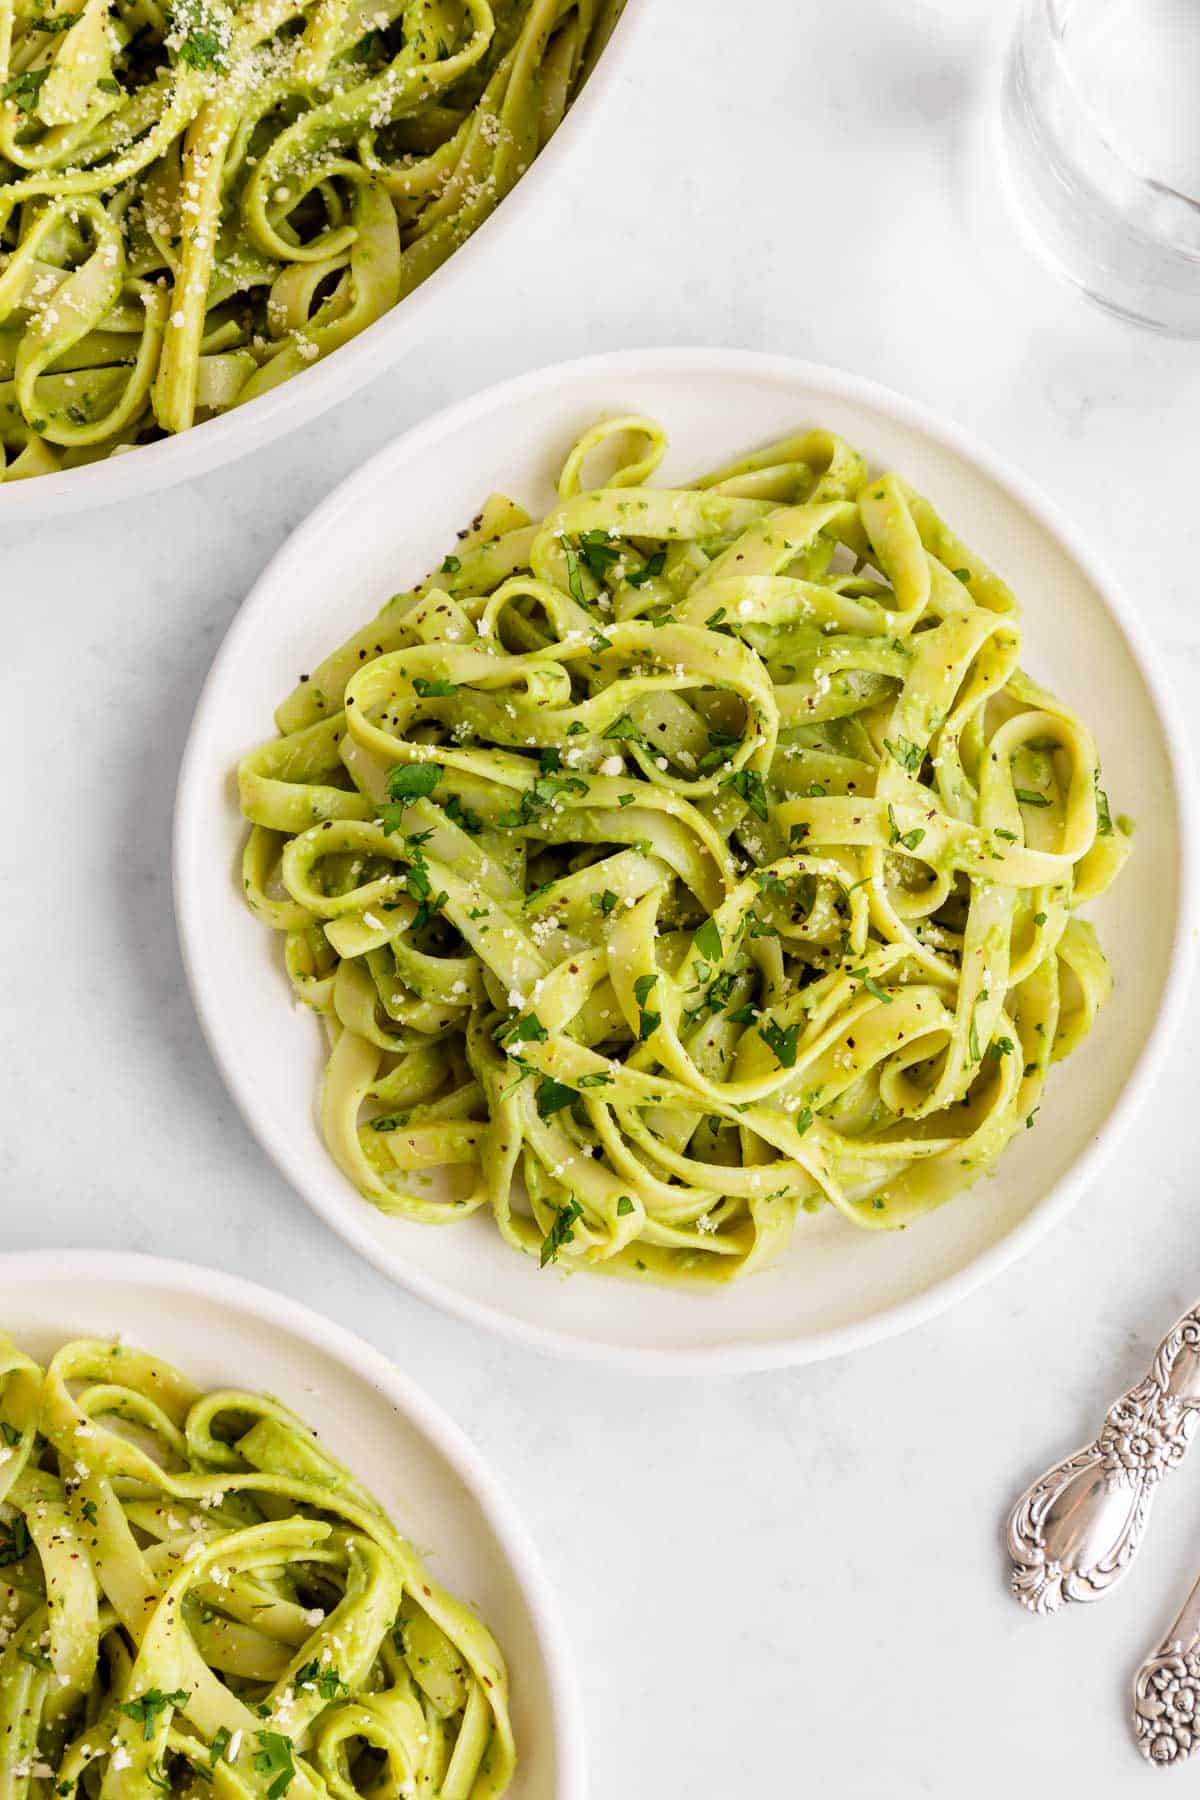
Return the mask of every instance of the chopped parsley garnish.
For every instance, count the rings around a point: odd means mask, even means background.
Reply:
[[[640,744],[644,743],[643,735],[629,715],[625,713],[616,718],[601,734],[603,738],[632,742]]]
[[[593,905],[605,918],[610,915],[618,903],[618,895],[612,890],[607,888],[598,894],[592,894],[591,899]]]
[[[580,553],[589,571],[598,582],[603,582],[609,569],[622,559],[620,546],[609,541],[608,533],[602,529],[592,529],[580,533]]]
[[[400,829],[405,809],[414,799],[431,796],[443,773],[442,765],[434,762],[414,762],[399,764],[391,769],[387,778],[386,788],[390,799],[394,804],[381,806],[380,813],[383,828],[389,835]]]
[[[412,681],[415,692],[420,698],[438,698],[452,696],[458,692],[458,684],[442,678],[428,679],[418,676]]]
[[[85,1499],[81,1505],[81,1511],[86,1521],[93,1526],[98,1525],[98,1510],[96,1502],[90,1499]]]
[[[658,980],[658,975],[654,973],[641,976],[634,982],[634,996],[639,1008],[639,1022],[638,1037],[639,1041],[646,1041],[661,1024],[661,1014],[647,1010],[646,1003]]]
[[[204,71],[225,68],[225,47],[220,36],[211,28],[212,21],[206,14],[203,4],[195,4],[194,1],[185,8],[171,12],[168,16],[170,32],[177,41],[177,53],[181,61],[195,69]]]
[[[697,766],[700,772],[707,773],[728,763],[731,759],[730,753],[741,741],[737,735],[729,734],[714,727],[709,730],[710,748],[700,758]]]
[[[1098,831],[1100,835],[1112,835],[1114,829],[1107,795],[1100,785],[1100,773],[1098,767],[1094,774]]]
[[[1048,915],[1043,911],[1034,914],[1034,925],[1040,928],[1044,926],[1047,922]]]
[[[295,1673],[294,1682],[295,1687],[314,1686],[320,1696],[328,1701],[332,1701],[341,1693],[348,1692],[348,1685],[335,1667],[320,1664],[314,1658]]]
[[[804,1135],[812,1125],[814,1116],[811,1108],[805,1104],[795,1115],[794,1124],[797,1135]]]
[[[746,768],[736,771],[721,782],[721,787],[731,787],[758,818],[765,822],[769,818],[766,794],[762,776],[757,772]]]
[[[117,1710],[134,1721],[143,1724],[143,1741],[150,1741],[154,1736],[159,1714],[169,1709],[185,1706],[191,1696],[189,1692],[182,1689],[166,1692],[152,1686],[136,1699],[119,1704]]]
[[[875,998],[885,1004],[893,1003],[893,997],[881,988],[865,966],[850,972],[853,979],[861,980],[864,989]]]
[[[795,1065],[800,1028],[799,1021],[783,1028],[777,1021],[767,1019],[760,1022],[758,1026],[759,1035],[772,1051],[781,1066],[789,1068]]]
[[[563,777],[551,774],[537,776],[530,788],[522,792],[518,810],[502,815],[500,822],[505,827],[517,827],[532,823],[562,795],[571,794],[585,797],[589,791],[587,782],[577,777]]]
[[[1013,1053],[1014,1047],[1012,1040],[1006,1036],[994,1040],[990,1047],[998,1059]]]
[[[588,1089],[612,1084],[613,1077],[604,1071],[598,1071],[580,1076],[576,1079],[576,1086],[580,1089]]]
[[[549,1035],[547,1028],[541,1022],[536,1013],[529,1013],[517,1019],[500,1034],[499,1041],[506,1046],[529,1042],[542,1042],[547,1040]]]
[[[574,1240],[574,1223],[582,1216],[583,1208],[573,1196],[566,1206],[557,1210],[555,1219],[543,1240],[540,1253],[539,1266],[543,1268],[556,1261],[561,1248]]]
[[[442,766],[434,762],[406,762],[393,767],[387,777],[387,790],[389,797],[395,800],[410,800],[431,795],[435,789],[442,774]]]
[[[901,736],[894,743],[887,739],[883,740],[885,748],[896,762],[908,772],[915,775],[919,773],[924,759],[924,753],[921,746]]]
[[[758,1010],[752,1003],[746,1003],[725,1015],[731,1022],[745,1026],[753,1025],[758,1016]]]
[[[1050,798],[1043,794],[1033,790],[1022,788],[1014,788],[1015,797],[1020,803],[1036,807],[1048,807],[1052,804]]]
[[[586,597],[581,576],[578,555],[572,546],[564,538],[563,548],[567,566],[569,592],[580,606],[586,605]]]
[[[887,809],[890,830],[889,845],[899,845],[909,851],[914,851],[922,841],[925,835],[924,828],[915,828],[905,833],[901,833],[895,815],[893,806],[889,803]]]
[[[618,1198],[616,1208],[617,1216],[622,1217],[631,1215],[635,1209],[631,1196],[623,1195]]]
[[[261,1774],[272,1777],[267,1790],[268,1800],[279,1800],[286,1794],[297,1774],[293,1756],[293,1744],[291,1738],[283,1734],[268,1730],[255,1733],[260,1748],[254,1755],[254,1768]]]
[[[723,954],[724,948],[719,928],[714,920],[710,916],[699,928],[695,934],[694,945],[697,951],[704,957],[713,962],[719,961]]]
[[[451,574],[458,573],[462,566],[460,558],[456,555],[450,554],[445,557],[439,572]]]
[[[37,105],[42,87],[50,72],[49,66],[35,69],[28,69],[9,80],[0,90],[0,98],[12,101],[22,112],[31,112]]]
[[[576,1096],[575,1089],[548,1076],[542,1076],[535,1094],[537,1110],[541,1118],[546,1119],[574,1103]]]
[[[629,572],[625,578],[629,585],[635,588],[640,588],[663,573],[666,560],[666,551],[661,549],[651,555],[640,569]]]

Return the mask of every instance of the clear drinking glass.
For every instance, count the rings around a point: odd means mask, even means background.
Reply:
[[[1023,0],[1022,18],[1004,74],[1001,115],[1008,176],[1018,205],[1046,251],[1066,275],[1102,306],[1151,328],[1200,337],[1200,0]]]

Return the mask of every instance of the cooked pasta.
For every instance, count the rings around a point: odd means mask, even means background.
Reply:
[[[283,933],[294,992],[324,1018],[331,1045],[319,1109],[329,1150],[367,1200],[404,1219],[446,1223],[487,1207],[509,1243],[548,1262],[702,1283],[729,1279],[780,1253],[799,1214],[831,1206],[857,1228],[900,1229],[974,1181],[1035,1118],[1049,1067],[1084,1038],[1111,982],[1094,933],[1077,910],[1115,876],[1129,847],[1126,824],[1111,819],[1092,736],[1076,715],[1022,671],[1019,611],[1008,588],[899,475],[874,476],[850,445],[814,429],[674,489],[649,485],[666,443],[654,421],[630,417],[597,425],[566,458],[555,508],[540,522],[494,496],[434,574],[396,598],[298,685],[275,715],[280,734],[241,763],[245,895],[263,922]],[[617,465],[598,487],[585,479],[599,457]]]
[[[0,0],[0,479],[26,478],[77,465],[186,428],[264,393],[344,344],[409,294],[475,230],[517,181],[561,120],[621,6],[612,0]]]
[[[515,1765],[505,1667],[493,1638],[476,1616],[436,1584],[369,1492],[279,1402],[234,1388],[203,1394],[162,1360],[124,1345],[83,1341],[66,1344],[43,1370],[0,1333],[0,1795],[5,1800],[151,1800],[157,1794],[237,1800],[355,1800],[364,1794],[403,1796],[403,1800],[492,1800],[507,1788]]]

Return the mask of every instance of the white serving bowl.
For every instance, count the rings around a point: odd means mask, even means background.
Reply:
[[[499,231],[539,204],[546,183],[557,178],[625,64],[641,18],[652,0],[620,0],[622,8],[609,38],[563,122],[522,179],[464,244],[411,295],[349,342],[301,374],[240,407],[185,432],[77,469],[0,485],[0,528],[127,500],[203,475],[309,423],[405,357],[436,327],[437,309],[456,286],[471,281],[482,250]]]
[[[65,1342],[76,1337],[116,1338],[163,1356],[203,1388],[236,1385],[270,1393],[297,1412],[371,1490],[448,1590],[477,1609],[497,1637],[508,1664],[519,1763],[509,1800],[583,1800],[586,1786],[581,1718],[573,1665],[556,1604],[525,1526],[463,1434],[419,1387],[369,1344],[291,1299],[216,1270],[137,1254],[77,1250],[0,1254],[0,1328],[43,1364]]]
[[[809,1360],[870,1342],[927,1318],[1024,1252],[1084,1190],[1148,1093],[1185,993],[1193,894],[1191,764],[1172,706],[1130,605],[1053,510],[989,453],[909,401],[854,377],[785,359],[723,350],[657,350],[584,359],[497,386],[413,429],[371,460],[324,502],[275,557],[234,621],[202,694],[181,770],[175,829],[175,903],[188,979],[213,1055],[251,1127],[297,1192],[371,1261],[418,1295],[533,1345],[676,1369],[752,1367]],[[437,561],[486,493],[501,487],[536,511],[550,505],[552,478],[574,437],[603,414],[646,411],[666,423],[674,447],[659,479],[685,476],[786,431],[817,423],[847,436],[877,466],[894,466],[931,497],[959,533],[1009,579],[1025,607],[1025,666],[1077,705],[1097,733],[1115,808],[1137,814],[1134,854],[1116,886],[1091,910],[1114,969],[1117,990],[1088,1042],[1050,1077],[1040,1122],[1007,1150],[995,1175],[902,1234],[862,1234],[830,1212],[800,1219],[790,1252],[770,1270],[712,1295],[674,1292],[589,1273],[560,1274],[510,1250],[486,1214],[440,1229],[382,1216],[349,1185],[322,1145],[314,1112],[324,1049],[319,1023],[292,1002],[277,943],[240,902],[238,862],[243,835],[233,771],[243,752],[271,732],[272,710],[304,670]]]

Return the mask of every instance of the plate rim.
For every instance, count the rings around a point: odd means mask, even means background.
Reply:
[[[512,1500],[469,1435],[424,1387],[369,1340],[293,1296],[215,1267],[141,1252],[73,1247],[62,1250],[0,1251],[0,1293],[9,1282],[77,1283],[89,1287],[126,1282],[199,1297],[224,1308],[229,1303],[327,1354],[382,1395],[437,1450],[483,1514],[499,1544],[526,1605],[543,1660],[552,1703],[552,1734],[557,1760],[556,1800],[586,1800],[586,1750],[582,1705],[575,1658],[556,1595],[532,1535]]]
[[[431,308],[461,275],[473,268],[484,246],[499,237],[500,221],[510,224],[539,201],[545,182],[556,179],[559,165],[572,154],[575,140],[589,129],[630,60],[631,51],[651,11],[653,0],[626,0],[584,84],[558,128],[517,183],[452,256],[398,304],[311,369],[219,417],[116,458],[13,483],[0,482],[0,526],[26,526],[41,520],[133,502],[223,469],[310,424],[360,391],[375,374],[395,370],[432,327]],[[125,469],[134,467],[146,471],[138,482],[124,480]]]
[[[648,346],[567,359],[490,385],[411,425],[364,461],[326,496],[273,553],[234,615],[201,688],[181,759],[172,830],[172,893],[181,957],[200,1028],[227,1089],[250,1131],[292,1189],[339,1236],[389,1279],[424,1301],[523,1346],[612,1367],[677,1374],[737,1373],[808,1364],[867,1347],[935,1318],[1012,1265],[1063,1219],[1127,1134],[1166,1058],[1182,1017],[1196,955],[1200,861],[1198,786],[1179,706],[1154,646],[1121,583],[1041,487],[960,424],[880,382],[828,365],[769,352],[712,346]],[[974,466],[1018,503],[1082,571],[1115,625],[1145,685],[1162,730],[1171,773],[1179,867],[1179,909],[1158,1013],[1115,1106],[1092,1141],[1031,1213],[966,1267],[866,1320],[799,1337],[679,1348],[620,1344],[528,1321],[464,1295],[448,1283],[388,1256],[353,1208],[339,1216],[305,1188],[302,1161],[253,1113],[224,1056],[221,1022],[205,998],[195,950],[201,937],[193,922],[194,886],[189,879],[196,838],[189,828],[201,775],[200,746],[209,712],[242,643],[270,604],[278,570],[329,529],[359,483],[367,483],[381,464],[410,454],[416,444],[427,453],[479,416],[520,402],[549,386],[600,376],[622,379],[673,372],[743,376],[807,384],[920,432]]]

